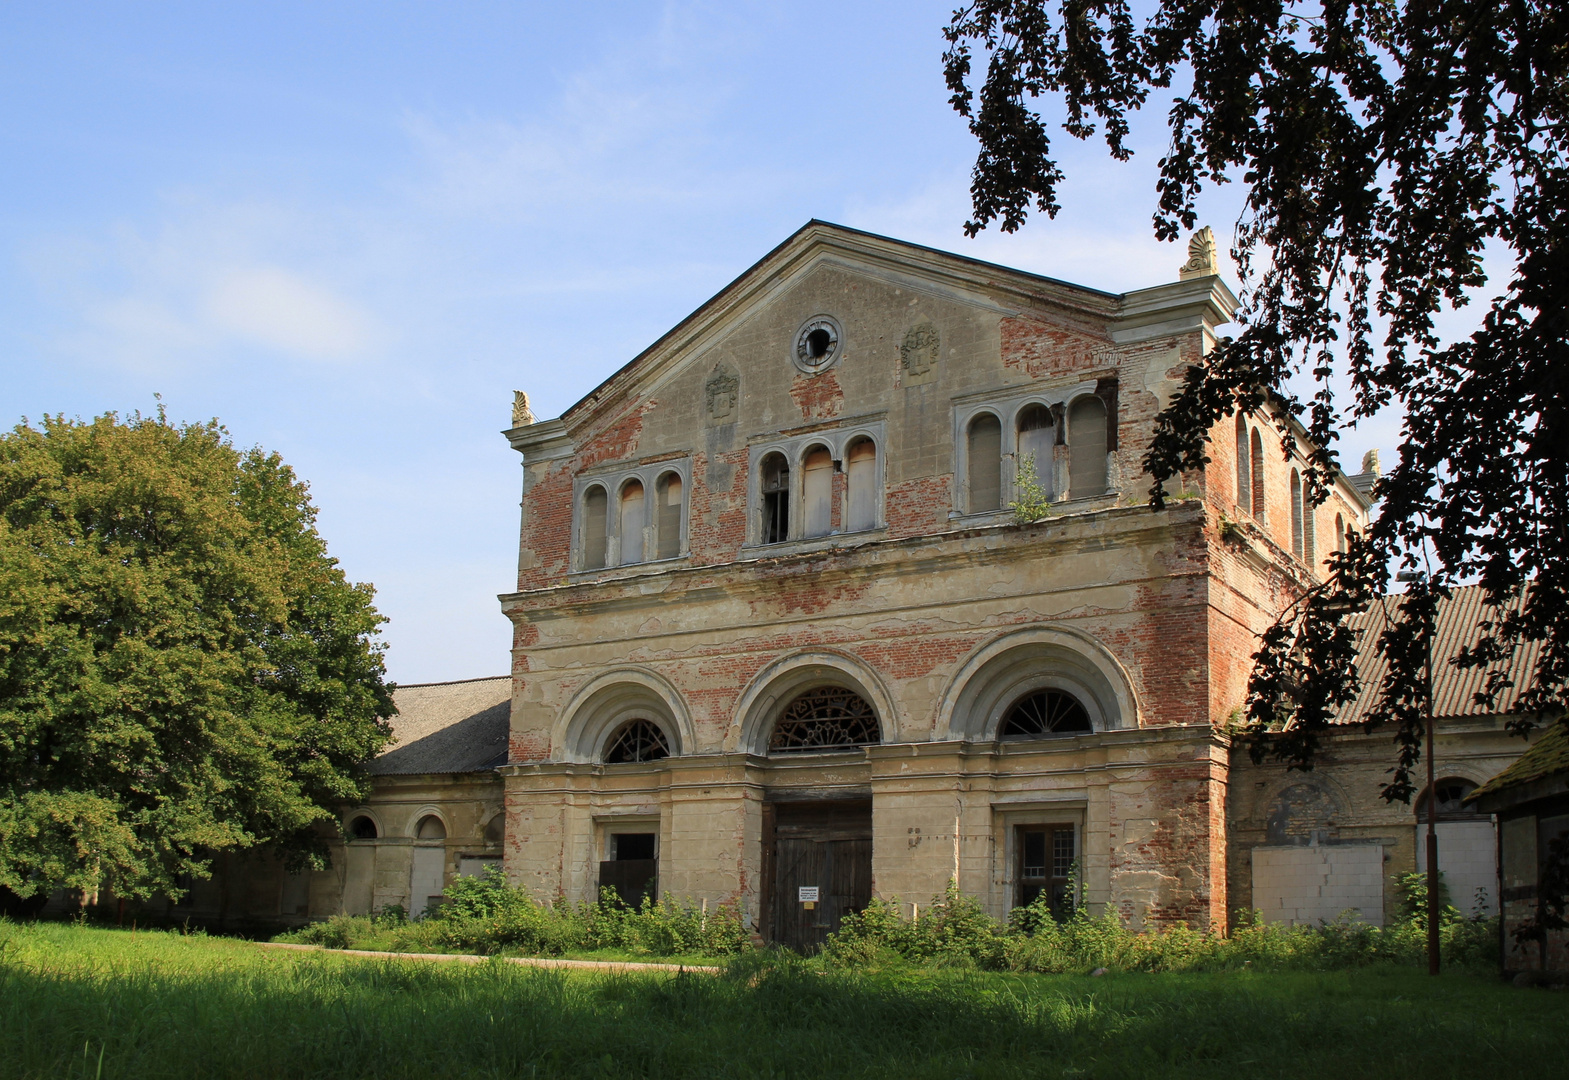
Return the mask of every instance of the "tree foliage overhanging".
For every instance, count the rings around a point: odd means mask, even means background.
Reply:
[[[250,848],[273,851],[294,868],[320,864],[325,848],[317,828],[335,804],[363,794],[363,763],[385,746],[392,709],[370,586],[348,583],[317,532],[307,488],[275,454],[235,450],[218,424],[177,426],[158,418],[102,416],[89,423],[53,418],[0,435],[0,885],[24,896],[59,888],[112,888],[119,896],[180,895],[183,876],[206,876],[214,854]]]
[[[1154,233],[1167,240],[1196,225],[1196,198],[1209,185],[1240,181],[1246,197],[1232,252],[1244,280],[1242,330],[1190,371],[1180,393],[1160,416],[1146,462],[1158,507],[1164,480],[1205,465],[1207,433],[1227,414],[1277,401],[1303,420],[1318,449],[1305,482],[1315,503],[1323,500],[1336,467],[1336,429],[1395,403],[1405,414],[1399,460],[1377,489],[1383,503],[1369,533],[1333,559],[1331,577],[1268,633],[1250,683],[1249,722],[1281,759],[1308,767],[1331,716],[1355,693],[1354,638],[1342,616],[1386,593],[1392,568],[1420,572],[1379,645],[1390,664],[1372,720],[1394,722],[1401,752],[1384,797],[1409,800],[1420,743],[1426,638],[1439,600],[1455,585],[1478,580],[1498,609],[1459,663],[1493,668],[1486,700],[1505,689],[1498,666],[1523,640],[1543,643],[1531,684],[1514,688],[1525,723],[1563,713],[1569,673],[1569,337],[1569,7],[1543,0],[1373,0],[1237,3],[1232,0],[1163,0],[1144,18],[1124,0],[981,0],[953,14],[944,59],[951,100],[979,140],[969,235],[993,223],[1014,232],[1034,210],[1055,216],[1060,172],[1042,113],[1057,109],[1071,137],[1103,136],[1112,158],[1127,159],[1131,114],[1169,93],[1169,149],[1159,163]],[[1442,341],[1434,318],[1486,285],[1497,290],[1480,328],[1464,341]],[[1482,257],[1488,245],[1510,257],[1508,283],[1487,282]],[[1310,401],[1289,394],[1287,380],[1306,372],[1316,381]],[[1349,400],[1336,400],[1335,381],[1349,386]]]

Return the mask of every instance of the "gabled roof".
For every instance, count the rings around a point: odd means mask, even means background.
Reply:
[[[1473,696],[1484,687],[1493,668],[1459,668],[1448,662],[1464,646],[1474,646],[1480,637],[1479,621],[1498,621],[1501,611],[1485,602],[1485,590],[1478,586],[1457,588],[1439,604],[1433,646],[1433,704],[1435,717],[1509,715],[1534,672],[1540,649],[1539,643],[1529,642],[1519,645],[1502,669],[1513,685],[1500,693],[1492,706],[1478,705]],[[1388,665],[1377,649],[1378,638],[1398,615],[1402,597],[1387,596],[1350,620],[1352,627],[1361,631],[1356,662],[1360,685],[1357,697],[1341,709],[1334,722],[1340,724],[1364,723],[1379,696]]]
[[[487,771],[507,762],[512,686],[510,675],[461,681],[398,686],[393,695],[399,713],[391,719],[393,739],[391,747],[368,764],[367,771],[373,775],[401,775]]]
[[[941,250],[813,219],[782,242],[555,419],[508,430],[507,436],[519,450],[553,438],[589,419],[600,405],[620,400],[618,391],[644,378],[657,378],[662,364],[704,347],[706,336],[734,313],[788,279],[796,268],[810,265],[818,253],[835,252],[864,264],[884,266],[891,274],[918,278],[963,292],[986,296],[1022,310],[1054,307],[1092,317],[1121,320],[1131,333],[1178,315],[1213,326],[1228,321],[1238,302],[1219,276],[1203,276],[1119,295]]]
[[[1468,796],[1465,801],[1474,804],[1483,812],[1492,812],[1535,799],[1562,794],[1569,790],[1569,722],[1560,721],[1550,725],[1537,742],[1512,764]]]

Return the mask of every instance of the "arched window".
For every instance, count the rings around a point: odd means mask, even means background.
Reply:
[[[853,748],[880,742],[880,733],[876,716],[870,704],[852,690],[836,686],[826,686],[813,689],[796,697],[782,712],[774,727],[769,744],[769,753],[783,753]]]
[[[1345,523],[1342,515],[1337,513],[1335,519],[1335,551],[1344,553],[1347,549],[1347,539]]]
[[[618,564],[624,565],[642,562],[644,558],[644,529],[646,522],[645,495],[642,483],[636,479],[628,481],[622,488],[620,494],[619,523],[620,553]]]
[[[582,538],[583,548],[582,566],[586,570],[598,569],[606,567],[607,522],[608,500],[605,488],[596,485],[587,489],[583,496]]]
[[[1289,477],[1289,492],[1291,513],[1292,551],[1298,559],[1304,559],[1304,511],[1302,485],[1298,469],[1292,468]]]
[[[421,818],[416,831],[416,839],[424,841],[445,840],[447,833],[444,823],[438,816],[431,814]]]
[[[683,504],[683,485],[679,474],[667,473],[658,480],[656,499],[658,507],[656,526],[657,530],[657,559],[668,559],[678,557],[681,552]]]
[[[1015,702],[1004,716],[999,734],[1003,738],[1034,738],[1050,734],[1092,731],[1092,726],[1088,712],[1075,696],[1062,690],[1047,688],[1029,694]]]
[[[354,818],[349,825],[348,831],[350,838],[357,840],[372,840],[378,837],[378,829],[373,819],[368,816],[362,815]]]
[[[986,412],[973,419],[969,426],[967,439],[968,481],[968,513],[978,513],[1001,510],[1001,424],[997,417]]]
[[[807,452],[803,460],[804,537],[822,537],[830,534],[832,530],[832,511],[834,466],[831,452],[826,447],[816,446]]]
[[[1017,424],[1017,473],[1022,479],[1028,466],[1033,468],[1035,478],[1048,500],[1055,498],[1053,483],[1053,466],[1056,429],[1052,414],[1045,406],[1031,405],[1020,411]]]
[[[789,466],[782,454],[772,453],[763,458],[760,469],[760,488],[762,503],[761,542],[767,544],[783,542],[789,538]]]
[[[483,836],[484,840],[487,844],[500,844],[504,841],[506,824],[506,813],[497,814],[490,819],[485,828]]]
[[[603,760],[609,764],[646,762],[669,757],[669,743],[662,729],[650,720],[640,718],[629,721],[616,732],[607,745]]]
[[[1245,416],[1240,412],[1236,417],[1235,434],[1236,456],[1236,504],[1241,511],[1251,511],[1251,476],[1249,460],[1249,436]]]
[[[1316,508],[1304,494],[1303,509],[1303,531],[1304,561],[1311,567],[1316,568],[1317,561],[1316,544]]]
[[[1463,820],[1484,817],[1473,809],[1464,805],[1463,800],[1479,785],[1465,778],[1439,778],[1435,784],[1437,799],[1437,820]],[[1418,822],[1425,823],[1429,814],[1430,802],[1428,790],[1424,788],[1419,798],[1414,800],[1413,808]]]
[[[1085,395],[1074,400],[1068,411],[1068,428],[1070,463],[1069,496],[1076,499],[1102,495],[1107,489],[1107,421],[1105,404],[1097,397]]]
[[[1266,521],[1265,485],[1263,448],[1262,439],[1257,428],[1253,428],[1251,433],[1250,448],[1251,488],[1251,514],[1260,522]]]
[[[844,527],[846,532],[858,532],[876,528],[878,519],[876,445],[869,439],[861,439],[850,445],[847,454],[847,502]]]

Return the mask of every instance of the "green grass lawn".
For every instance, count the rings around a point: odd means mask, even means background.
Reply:
[[[849,973],[758,957],[743,958],[724,976],[560,972],[490,962],[472,966],[266,950],[235,940],[0,921],[0,1076],[9,1077],[915,1077],[1246,1077],[1502,1078],[1563,1076],[1569,1059],[1569,993],[1514,989],[1489,976],[1457,973],[1434,980],[1417,970],[1385,968],[1333,973],[1070,976],[1006,975],[907,967]]]

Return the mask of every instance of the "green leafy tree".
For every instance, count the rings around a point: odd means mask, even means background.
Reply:
[[[1267,634],[1251,680],[1249,710],[1256,751],[1308,766],[1334,712],[1355,693],[1354,640],[1343,616],[1387,592],[1392,569],[1422,572],[1379,643],[1389,670],[1371,714],[1395,725],[1399,756],[1384,797],[1409,800],[1421,744],[1426,653],[1437,603],[1456,584],[1478,579],[1500,613],[1483,624],[1480,644],[1457,659],[1462,665],[1491,666],[1524,642],[1540,642],[1536,667],[1518,702],[1524,724],[1564,712],[1569,676],[1569,104],[1569,15],[1562,4],[1536,0],[1317,0],[1161,0],[1138,17],[1127,0],[981,0],[957,10],[946,30],[945,71],[953,102],[979,140],[969,235],[993,223],[1012,232],[1035,210],[1055,216],[1060,172],[1042,106],[1058,109],[1066,133],[1081,140],[1100,134],[1114,159],[1129,158],[1130,117],[1158,94],[1166,98],[1170,143],[1155,181],[1155,235],[1168,241],[1196,224],[1196,199],[1206,186],[1239,181],[1246,197],[1232,249],[1243,280],[1242,330],[1189,370],[1181,391],[1160,416],[1145,462],[1159,507],[1166,479],[1205,464],[1208,435],[1227,414],[1273,402],[1303,420],[1318,449],[1306,482],[1311,499],[1322,502],[1336,464],[1337,429],[1393,404],[1405,414],[1398,464],[1380,482],[1381,508],[1369,532],[1331,559],[1332,575]],[[1444,342],[1434,319],[1489,284],[1497,290],[1478,330],[1463,340]],[[1508,265],[1507,281],[1489,283],[1482,264],[1490,244]],[[1317,389],[1305,404],[1287,388],[1295,375],[1310,375]],[[1488,701],[1506,686],[1496,666],[1482,695]]]
[[[370,585],[349,584],[316,531],[308,489],[275,454],[236,450],[218,424],[175,426],[157,418],[102,416],[89,423],[53,418],[0,435],[0,886],[27,897],[60,887],[111,888],[122,897],[179,892],[181,875],[205,876],[216,853],[252,848],[272,849],[292,866],[321,865],[326,850],[318,829],[334,804],[362,795],[362,765],[385,745],[392,708]]]

